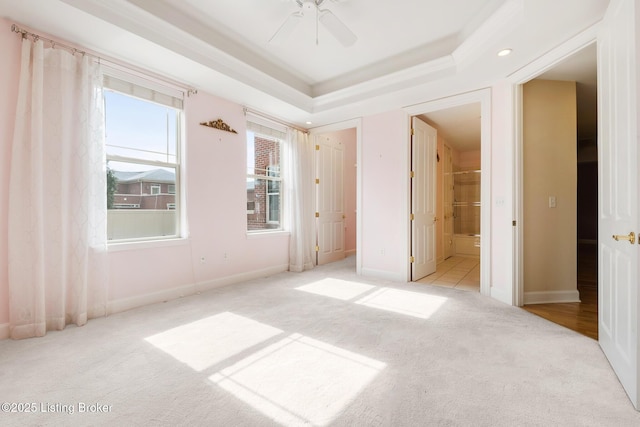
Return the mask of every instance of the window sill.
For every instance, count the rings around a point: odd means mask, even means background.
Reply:
[[[289,231],[281,230],[276,230],[272,231],[248,231],[246,235],[247,235],[247,239],[253,239],[264,238],[284,236],[290,236],[290,232]]]
[[[169,239],[150,240],[140,241],[126,241],[110,243],[107,243],[107,252],[117,252],[131,250],[136,250],[154,248],[186,245],[190,241],[186,238],[171,238]]]

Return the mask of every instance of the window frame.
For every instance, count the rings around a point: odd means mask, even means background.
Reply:
[[[171,89],[160,84],[144,84],[147,80],[132,75],[124,74],[118,70],[105,69],[102,90],[116,93],[142,101],[170,108],[175,111],[175,154],[167,154],[175,157],[175,161],[166,161],[150,160],[124,155],[107,154],[108,146],[117,147],[113,145],[108,145],[105,138],[105,158],[107,165],[111,162],[120,162],[158,168],[173,169],[176,181],[172,184],[175,192],[169,194],[174,195],[173,209],[166,206],[167,210],[175,210],[174,234],[164,235],[110,239],[106,240],[108,245],[115,245],[123,243],[148,242],[182,239],[186,230],[184,223],[184,200],[182,182],[182,164],[184,137],[184,117],[183,92]],[[162,185],[157,183],[150,183],[150,195],[162,195]],[[107,116],[106,98],[103,112],[106,122]],[[159,187],[158,193],[153,193],[153,187]],[[172,102],[180,105],[171,105]],[[127,91],[127,85],[131,89]]]
[[[269,228],[262,228],[250,229],[248,219],[246,223],[246,231],[248,235],[275,233],[280,233],[285,231],[284,205],[283,182],[282,173],[283,153],[286,135],[286,128],[271,123],[263,119],[252,116],[247,118],[247,126],[245,147],[248,148],[250,134],[252,134],[254,147],[256,138],[274,141],[278,144],[278,159],[271,165],[266,166],[264,175],[257,174],[255,170],[255,164],[252,165],[246,164],[247,170],[246,176],[247,180],[252,179],[256,184],[261,180],[265,181],[265,225],[273,225],[277,224],[277,227]],[[269,196],[278,194],[279,202],[279,219],[276,221],[271,220],[269,216]],[[278,193],[272,193],[268,193],[269,182],[278,182]],[[269,168],[278,167],[278,176],[274,176],[269,173]],[[248,204],[252,201],[246,200],[247,207],[246,214],[249,215],[255,214],[255,205],[253,210],[248,209]],[[249,169],[252,169],[254,173],[249,173]],[[255,163],[255,154],[253,160]],[[247,162],[249,159],[247,154]]]
[[[280,225],[279,229],[282,229],[282,196],[281,192],[282,188],[282,181],[280,163],[273,165],[268,165],[266,169],[266,176],[271,178],[266,179],[266,218],[266,224],[278,224]],[[275,196],[276,194],[278,198],[278,218],[276,222],[271,219],[271,196]],[[276,192],[270,192],[270,183],[277,183],[278,191]],[[277,168],[277,175],[271,175],[273,168]],[[278,142],[282,144],[282,141]]]

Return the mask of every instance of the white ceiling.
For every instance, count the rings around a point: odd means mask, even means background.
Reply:
[[[439,133],[445,140],[449,146],[460,152],[480,150],[481,128],[481,107],[479,103],[468,104],[432,112],[419,116],[426,122],[437,129]]]
[[[591,44],[565,59],[552,68],[537,76],[536,79],[571,81],[576,81],[578,139],[594,141],[597,133],[597,59],[596,44]],[[467,151],[480,150],[481,125],[480,103],[474,103],[428,113],[420,116],[426,122],[435,127],[451,147],[459,151]]]
[[[329,9],[359,37],[354,46],[344,48],[320,26],[316,45],[314,17],[306,17],[287,42],[271,45],[268,40],[290,14],[299,8],[294,0],[0,0],[0,15],[27,28],[65,40],[110,57],[305,127],[316,126],[415,104],[438,96],[450,87],[463,89],[483,87],[518,70],[566,40],[585,30],[600,20],[609,0],[419,0],[372,1],[368,0],[325,0],[321,7]],[[513,48],[513,55],[499,59],[495,52],[506,47]]]

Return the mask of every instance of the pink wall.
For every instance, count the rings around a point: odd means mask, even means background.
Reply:
[[[362,229],[362,273],[399,280],[405,280],[408,261],[407,251],[408,221],[408,131],[409,125],[407,113],[398,110],[363,118],[362,128],[362,213],[361,217]]]
[[[190,237],[176,245],[136,247],[109,252],[110,278],[110,301],[134,300],[140,302],[150,295],[171,295],[171,290],[182,289],[186,292],[196,290],[195,282],[202,285],[228,283],[256,274],[285,268],[288,258],[288,234],[280,234],[263,237],[246,237],[245,169],[245,124],[241,106],[208,94],[200,93],[185,99],[187,144],[185,162],[187,210]],[[362,118],[361,186],[362,262],[362,273],[403,280],[408,268],[407,254],[408,230],[407,223],[408,117],[403,110],[396,110]],[[492,140],[491,169],[482,176],[491,179],[491,213],[492,235],[482,237],[491,239],[492,295],[510,304],[513,273],[510,262],[513,251],[513,228],[510,224],[514,214],[512,155],[513,117],[511,85],[505,81],[492,86]],[[0,134],[1,141],[0,188],[0,275],[0,326],[8,322],[7,245],[7,216],[10,145],[12,124],[14,119],[19,57],[19,38],[7,31],[0,33],[0,46],[4,57],[0,67]],[[239,133],[233,134],[201,126],[199,122],[222,118]],[[347,172],[355,161],[347,157]],[[0,19],[0,26],[8,26],[7,21]],[[351,230],[346,238],[351,241]]]
[[[134,244],[109,250],[109,301],[114,310],[162,300],[268,273],[285,270],[288,263],[288,233],[248,237],[246,231],[246,144],[245,117],[241,106],[202,92],[185,99],[186,135],[184,166],[187,207],[188,238],[171,244],[159,243]],[[17,92],[20,52],[20,37],[8,31],[1,31],[0,36],[0,49],[4,58],[0,63],[0,136],[1,147],[0,182],[0,275],[0,336],[9,319],[8,301],[7,227],[10,150]],[[239,133],[234,134],[199,125],[200,122],[218,119],[222,119]],[[0,27],[7,28],[11,24],[0,18]]]
[[[200,92],[185,99],[186,135],[185,161],[187,210],[189,237],[185,244],[110,252],[110,300],[142,297],[150,293],[169,292],[173,289],[199,283],[206,288],[211,284],[222,284],[248,277],[253,272],[284,270],[288,262],[288,234],[266,235],[259,237],[248,237],[246,230],[246,148],[245,117],[241,106],[211,95]],[[222,119],[239,133],[235,134],[199,125],[200,122]]]
[[[7,241],[8,237],[8,199],[11,151],[10,151],[15,115],[20,58],[20,50],[21,40],[19,36],[7,30],[10,26],[10,22],[0,18],[0,28],[4,29],[0,33],[0,51],[3,57],[0,63],[0,110],[0,249],[0,296],[0,326],[9,322],[8,299],[9,295],[8,288],[8,261],[6,255],[8,251]]]
[[[356,237],[357,233],[356,226],[357,194],[357,143],[356,128],[351,128],[339,132],[338,138],[344,142],[345,146],[345,201],[346,226],[345,243],[345,250],[353,253],[356,249]]]

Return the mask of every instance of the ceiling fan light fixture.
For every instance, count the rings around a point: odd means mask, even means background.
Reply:
[[[291,14],[269,40],[268,43],[279,43],[289,39],[292,35],[296,27],[297,27],[304,17],[302,11],[298,11]]]
[[[326,29],[345,47],[352,46],[357,40],[357,36],[341,21],[329,10],[319,10],[319,20]]]

